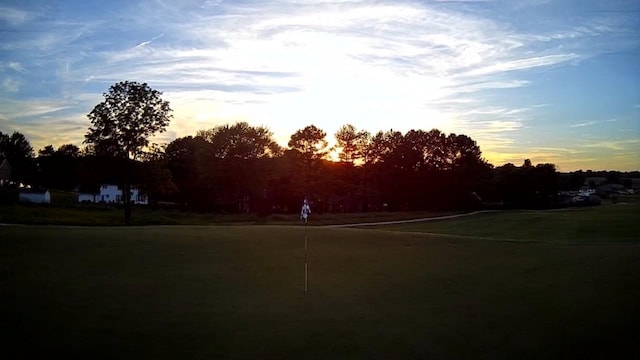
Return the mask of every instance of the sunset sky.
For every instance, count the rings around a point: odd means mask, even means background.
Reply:
[[[313,123],[331,136],[346,122],[371,132],[382,130],[436,129],[468,135],[478,142],[485,158],[495,165],[511,162],[520,165],[526,157],[534,163],[553,162],[562,171],[582,169],[640,170],[640,0],[539,0],[433,1],[390,0],[186,1],[1,1],[0,6],[0,132],[24,132],[36,150],[48,144],[81,143],[90,123],[86,117],[112,83],[124,80],[144,82],[163,93],[175,111],[171,126],[155,141],[165,142],[222,124],[243,121],[271,128],[277,141],[285,146],[292,132]]]

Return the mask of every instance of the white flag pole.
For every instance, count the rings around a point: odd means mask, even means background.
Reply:
[[[301,212],[301,217],[304,221],[305,225],[304,224],[305,229],[304,248],[304,267],[305,275],[304,273],[305,281],[305,286],[304,284],[305,293],[308,292],[308,240],[307,227],[308,217],[311,211],[305,196],[302,207]]]
[[[305,293],[308,292],[308,258],[307,253],[308,255],[307,235],[307,220],[305,217],[305,244],[304,242],[305,250],[305,265],[304,263],[305,271]]]

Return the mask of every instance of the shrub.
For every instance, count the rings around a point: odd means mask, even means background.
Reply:
[[[18,203],[18,197],[19,199],[18,191],[15,189],[10,188],[6,187],[0,187],[0,205],[14,205]]]

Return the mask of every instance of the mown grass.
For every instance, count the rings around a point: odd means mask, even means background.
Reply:
[[[0,206],[0,223],[39,225],[70,225],[93,226],[115,226],[124,225],[124,213],[121,207],[105,205],[94,205],[80,204],[65,206],[30,204],[21,204],[12,206]],[[132,214],[133,225],[203,225],[219,223],[250,222],[254,217],[249,214],[219,215],[194,213],[165,209],[155,210],[144,207],[134,207]]]
[[[564,209],[556,211],[524,211],[492,212],[446,220],[377,226],[374,228],[397,231],[420,232],[500,239],[551,241],[561,240],[574,242],[589,241],[634,241],[640,239],[640,203],[635,202],[608,204],[592,207]]]
[[[110,205],[74,204],[55,205],[23,204],[7,206],[0,206],[0,223],[15,224],[51,225],[116,226],[124,224],[124,216],[122,208]],[[266,224],[293,225],[301,223],[298,214],[274,214],[266,216],[259,216],[255,214],[229,214],[195,213],[169,209],[154,209],[144,206],[136,206],[133,210],[132,220],[134,225],[199,225],[222,224]],[[451,212],[377,212],[371,213],[336,214],[312,214],[311,225],[341,224],[409,219],[417,217],[427,217],[451,214]]]
[[[639,357],[640,312],[637,305],[640,298],[640,242],[627,239],[626,233],[612,230],[604,241],[575,244],[544,237],[548,242],[507,242],[452,238],[413,232],[308,227],[310,266],[310,292],[303,293],[303,243],[305,231],[303,226],[132,227],[78,227],[0,226],[0,326],[6,330],[2,350],[9,358],[36,355],[88,358],[143,358],[310,359],[535,358],[635,358]],[[602,207],[599,215],[613,219],[622,215],[613,207]],[[530,237],[537,232],[515,226],[511,237]],[[500,217],[487,217],[480,224],[499,229]],[[551,213],[582,221],[583,212]],[[611,227],[633,226],[627,217],[619,222],[603,222]],[[457,231],[459,223],[450,221],[449,231]],[[522,218],[539,213],[519,213]]]

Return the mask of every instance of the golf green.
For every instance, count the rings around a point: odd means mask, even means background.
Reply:
[[[87,358],[228,358],[232,359],[369,358],[609,358],[623,355],[640,356],[640,312],[637,305],[640,298],[640,243],[621,235],[622,241],[558,242],[550,241],[508,242],[467,236],[462,238],[421,233],[418,229],[334,229],[309,226],[309,293],[304,292],[304,226],[203,226],[95,227],[1,226],[0,231],[0,321],[4,331],[2,353],[19,358],[40,354]],[[531,238],[530,232],[525,236],[513,234],[512,238]]]

